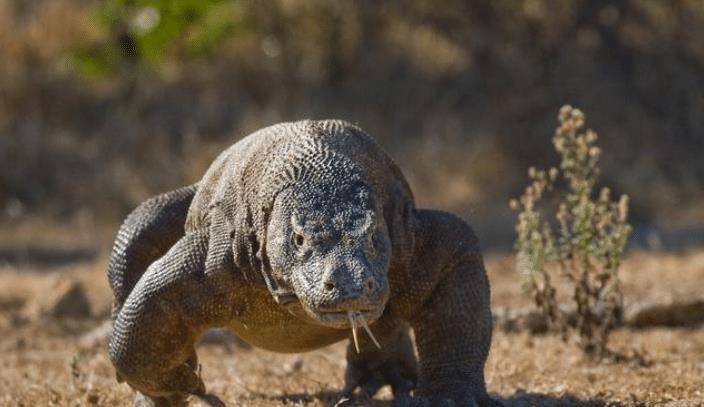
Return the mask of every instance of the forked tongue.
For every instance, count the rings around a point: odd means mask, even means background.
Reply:
[[[377,348],[381,349],[381,346],[373,334],[367,323],[367,322],[363,315],[357,311],[348,311],[348,318],[350,322],[352,330],[354,344],[356,349],[357,353],[360,353],[359,343],[357,333],[357,322],[359,322],[372,340],[377,347]]]

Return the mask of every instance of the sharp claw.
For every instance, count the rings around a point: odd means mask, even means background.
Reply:
[[[211,407],[226,407],[225,403],[218,397],[215,395],[202,392],[203,393],[195,393],[194,395]]]
[[[391,386],[394,397],[397,397],[405,395],[409,395],[411,391],[415,386],[412,380],[407,379],[398,368],[394,368],[386,373],[386,377],[387,381]]]
[[[381,375],[377,373],[378,374],[373,374],[371,378],[367,382],[360,386],[363,392],[367,397],[372,398],[384,384],[384,379]]]
[[[348,318],[349,318],[352,329],[354,345],[357,353],[360,353],[360,350],[358,340],[357,331],[356,316],[354,311],[348,311]]]
[[[377,348],[381,349],[382,347],[374,336],[366,321],[366,320],[363,315],[359,314],[359,320],[367,333],[377,347]]]

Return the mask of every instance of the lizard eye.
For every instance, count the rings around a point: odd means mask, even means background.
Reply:
[[[293,237],[293,241],[296,246],[300,248],[301,247],[302,247],[305,242],[305,239],[303,235],[294,232]]]

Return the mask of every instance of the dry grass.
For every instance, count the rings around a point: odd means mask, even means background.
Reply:
[[[4,361],[0,374],[0,405],[129,405],[131,400],[129,388],[116,382],[102,342],[89,342],[84,334],[95,328],[107,314],[110,296],[103,270],[105,262],[104,257],[82,264],[51,269],[36,269],[30,265],[0,267],[0,358]],[[673,405],[701,405],[704,401],[703,383],[704,371],[704,328],[658,328],[645,330],[616,330],[612,339],[613,349],[627,355],[637,352],[646,358],[647,366],[625,363],[597,363],[584,358],[575,345],[563,343],[558,337],[496,332],[486,371],[490,391],[509,405],[589,405],[618,404],[635,405],[669,403]],[[283,355],[231,345],[201,345],[199,353],[204,368],[203,375],[210,390],[219,395],[230,405],[245,406],[297,405],[306,406],[331,406],[337,399],[335,391],[341,387],[344,368],[344,345],[340,344],[321,350],[301,355]],[[656,253],[634,253],[625,262],[623,274],[627,299],[701,293],[704,286],[704,254],[701,250],[678,254]],[[94,319],[88,321],[60,322],[41,317],[41,307],[52,287],[66,278],[79,280],[88,288]],[[529,301],[520,296],[510,257],[492,255],[487,261],[492,283],[494,306],[526,307]],[[390,397],[387,389],[371,405],[386,406]]]

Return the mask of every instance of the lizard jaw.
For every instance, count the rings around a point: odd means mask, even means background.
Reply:
[[[297,301],[294,303],[288,303],[285,307],[288,312],[298,318],[310,323],[316,324],[338,329],[347,329],[353,326],[352,320],[359,326],[370,332],[368,325],[380,318],[384,311],[385,306],[373,309],[363,310],[359,309],[334,311],[324,311],[312,309],[303,304],[302,302]]]

